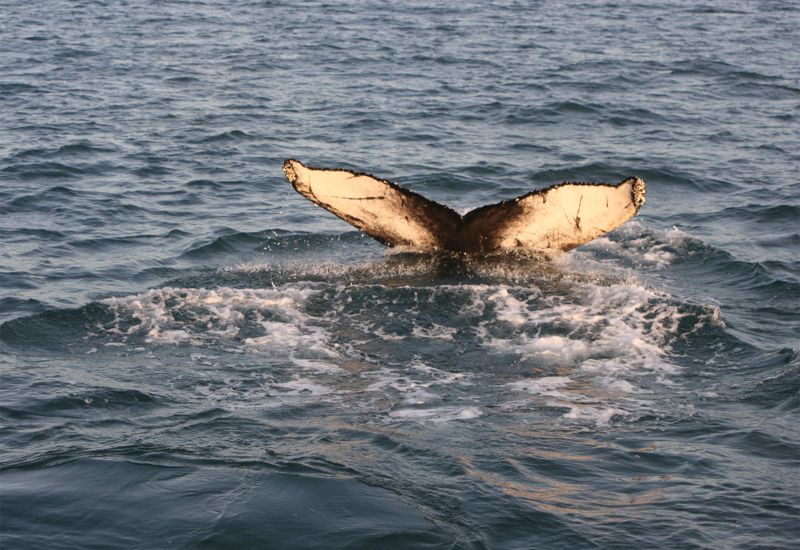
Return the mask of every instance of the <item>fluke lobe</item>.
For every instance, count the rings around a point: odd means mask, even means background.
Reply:
[[[445,251],[463,253],[485,253],[512,250],[569,250],[607,233],[618,227],[636,214],[645,200],[645,182],[636,177],[626,179],[617,184],[564,182],[509,200],[475,209],[462,216],[449,207],[430,200],[414,192],[368,174],[340,169],[324,169],[308,167],[295,159],[284,161],[283,170],[295,190],[312,202],[324,208],[384,244],[390,246],[406,246],[424,252]]]

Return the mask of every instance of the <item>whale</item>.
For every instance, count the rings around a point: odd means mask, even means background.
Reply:
[[[295,159],[287,159],[283,165],[284,174],[295,190],[311,202],[325,209],[388,247],[404,247],[421,252],[446,252],[462,254],[485,254],[512,251],[568,251],[608,233],[632,218],[645,202],[646,184],[640,177],[629,177],[616,184],[579,182],[563,182],[508,200],[479,207],[462,215],[451,208],[391,182],[366,173],[336,168],[318,168],[307,166]]]

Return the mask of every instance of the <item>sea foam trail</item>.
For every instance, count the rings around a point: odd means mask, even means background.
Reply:
[[[312,318],[302,310],[303,302],[316,291],[312,287],[295,286],[279,289],[245,289],[223,288],[215,289],[167,288],[153,289],[134,296],[108,298],[102,301],[115,315],[114,320],[99,327],[107,332],[121,335],[124,342],[131,336],[144,336],[146,343],[171,344],[211,345],[217,343],[236,343],[241,347],[280,353],[302,348],[324,357],[334,357],[338,354],[329,347],[325,331],[312,323]]]
[[[379,394],[388,408],[387,421],[469,420],[485,414],[480,407],[489,403],[480,390],[493,386],[502,411],[529,407],[562,410],[565,421],[605,423],[637,414],[657,386],[669,386],[681,368],[672,353],[673,344],[706,326],[721,327],[718,309],[676,303],[667,296],[632,280],[608,284],[568,281],[555,288],[490,284],[425,286],[294,282],[266,289],[215,288],[207,289],[165,287],[130,296],[109,298],[102,302],[113,314],[113,320],[97,327],[108,345],[119,345],[138,350],[143,346],[192,346],[218,353],[243,353],[267,358],[253,375],[262,381],[202,383],[203,395],[243,407],[248,402],[273,407],[298,398],[331,400],[347,396],[348,407],[372,408]],[[458,358],[448,369],[440,369],[442,354]]]

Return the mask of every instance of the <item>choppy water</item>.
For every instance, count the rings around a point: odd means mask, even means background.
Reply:
[[[796,52],[800,14],[794,2],[512,3],[234,2],[3,2],[0,7],[0,412],[2,419],[0,517],[3,548],[154,548],[158,547],[383,548],[792,548],[800,536],[800,182],[800,59]],[[648,202],[636,219],[609,236],[548,262],[525,258],[447,259],[390,252],[291,191],[280,170],[287,156],[317,165],[367,169],[463,211],[567,179],[617,181],[635,174],[648,181]]]

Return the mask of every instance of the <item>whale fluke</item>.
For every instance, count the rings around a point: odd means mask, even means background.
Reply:
[[[565,182],[509,200],[475,209],[462,216],[452,209],[395,184],[367,174],[340,169],[322,169],[307,167],[297,160],[289,159],[284,162],[283,169],[289,181],[300,194],[386,245],[391,246],[405,245],[421,251],[444,251],[470,253],[481,253],[508,250],[569,250],[594,239],[615,229],[636,214],[645,200],[645,182],[639,178],[628,178],[617,184]]]

